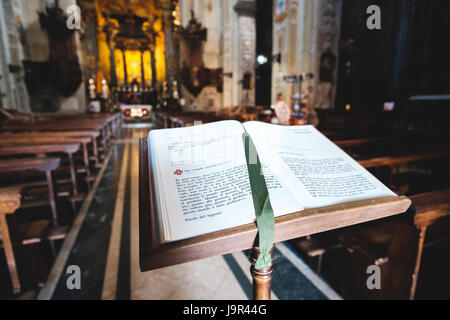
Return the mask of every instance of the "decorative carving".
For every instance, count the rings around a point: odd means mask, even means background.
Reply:
[[[182,27],[180,29],[179,33],[183,38],[183,40],[189,40],[191,45],[198,45],[207,40],[207,29],[202,27],[202,25],[195,17],[194,11],[192,9],[191,11],[191,18],[186,28]]]
[[[255,17],[256,13],[256,3],[253,1],[240,0],[234,7],[234,9],[239,16],[244,16]]]
[[[138,50],[154,47],[157,34],[152,27],[148,27],[149,20],[147,18],[143,18],[133,14],[131,10],[126,14],[114,14],[109,17],[119,22],[119,26],[118,30],[110,21],[105,27],[105,31],[110,33],[108,37],[117,48],[124,50]]]
[[[20,206],[20,195],[16,196],[17,195],[11,195],[11,198],[0,202],[0,214],[11,214],[15,212]]]
[[[323,0],[321,7],[321,11],[319,29],[319,41],[320,47],[318,48],[320,53],[324,51],[329,47],[334,48],[337,42],[338,32],[338,17],[337,15],[339,11],[338,8],[340,4],[340,0]]]
[[[186,88],[194,97],[198,96],[205,86],[212,85],[217,87],[219,92],[222,90],[222,69],[208,69],[204,67],[203,58],[203,44],[207,37],[207,29],[202,27],[201,23],[197,21],[192,10],[191,11],[191,20],[186,28],[181,27],[178,33],[186,48],[182,64],[181,76],[182,82]]]
[[[12,214],[20,207],[20,203],[21,197],[20,190],[17,188],[7,188],[9,189],[4,189],[4,191],[0,196],[0,215],[11,214]]]
[[[52,83],[62,95],[68,97],[75,93],[82,81],[82,77],[81,68],[79,63],[74,35],[74,30],[69,30],[65,24],[68,18],[58,6],[58,0],[53,7],[47,7],[45,13],[40,11],[39,16],[41,27],[47,31],[50,44],[50,62],[53,70],[49,74],[53,74]]]

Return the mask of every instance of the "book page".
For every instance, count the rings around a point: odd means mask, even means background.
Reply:
[[[249,122],[243,125],[254,141],[259,154],[265,158],[265,162],[270,164],[270,169],[278,174],[294,196],[304,208],[315,208],[353,201],[395,195],[391,190],[385,186],[369,172],[312,126],[279,126],[256,122]]]
[[[239,122],[231,121],[223,121],[215,123],[186,128],[159,130],[151,131],[149,135],[150,148],[153,159],[152,169],[155,174],[155,184],[158,188],[157,194],[160,216],[160,224],[163,229],[163,241],[177,240],[245,224],[253,223],[255,216],[245,156],[243,137],[244,129]],[[284,195],[281,200],[274,200],[274,211],[289,213],[299,208],[299,204],[291,194],[288,202],[289,193],[285,187],[279,184],[275,177],[271,176],[267,183],[271,200],[273,192]]]

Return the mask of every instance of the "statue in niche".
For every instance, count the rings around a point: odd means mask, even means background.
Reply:
[[[132,92],[136,94],[137,93],[140,91],[140,87],[136,77],[133,77],[133,81],[131,83]]]
[[[168,101],[170,96],[169,95],[168,83],[165,80],[162,85],[161,92],[161,105],[164,109],[165,108],[168,106]]]
[[[166,104],[165,106],[172,111],[180,111],[180,102],[179,104],[180,97],[178,85],[178,81],[171,77],[169,83],[165,82],[164,85],[163,90],[163,97]]]
[[[89,95],[89,99],[94,100],[92,99],[96,99],[96,87],[94,81],[94,79],[90,78],[88,82],[89,83],[88,87]]]
[[[316,107],[318,108],[327,109],[332,108],[331,102],[332,100],[332,89],[334,81],[334,77],[336,66],[336,57],[332,51],[332,50],[329,46],[325,51],[320,58],[320,68],[319,81],[317,89]]]
[[[334,73],[336,66],[336,58],[332,51],[330,47],[328,47],[325,52],[321,55],[320,62],[320,76],[319,80],[322,82],[333,82],[334,78]]]
[[[212,88],[206,88],[203,95],[203,101],[204,109],[206,112],[210,112],[214,111],[217,107],[217,92]]]
[[[104,79],[102,79],[101,83],[102,89],[102,93],[101,95],[103,99],[108,99],[109,97],[109,88],[106,80]]]

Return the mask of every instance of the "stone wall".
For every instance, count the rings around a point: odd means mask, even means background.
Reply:
[[[293,92],[306,92],[310,90],[310,108],[333,108],[336,85],[336,74],[338,46],[342,0],[291,0],[285,1],[285,13],[277,15],[277,6],[280,0],[273,0],[274,9],[273,26],[273,55],[281,54],[281,63],[273,63],[272,78],[272,101],[275,102],[278,93],[282,93],[285,99],[290,103]],[[255,16],[253,11],[256,7],[254,0],[229,0],[225,1],[203,0],[180,0],[181,19],[182,25],[186,26],[190,18],[190,9],[194,10],[196,18],[208,29],[208,38],[205,44],[204,58],[205,68],[223,68],[223,94],[217,93],[214,99],[219,103],[214,108],[219,108],[246,104],[251,105],[255,103],[254,96],[254,71],[256,36]],[[322,81],[320,75],[320,64],[321,56],[329,48],[336,59],[336,63],[332,72],[334,76],[332,81]],[[188,110],[203,110],[208,108],[205,104],[206,100],[203,92],[195,99],[184,90],[185,97],[187,96]],[[314,73],[314,79],[310,81],[304,81],[301,88],[296,84],[289,84],[283,79],[288,76],[299,75],[303,73]],[[240,82],[245,72],[250,72],[252,76],[252,86],[248,93],[244,91]],[[214,88],[203,89],[208,91],[208,96],[213,97]],[[316,116],[311,112],[313,118]]]
[[[286,5],[286,15],[276,15],[276,7],[274,8],[273,55],[281,54],[281,63],[274,63],[272,75],[272,101],[275,102],[278,93],[282,93],[286,101],[291,105],[292,92],[310,92],[310,100],[309,104],[312,123],[316,123],[315,108],[333,108],[336,85],[337,62],[334,68],[334,80],[330,82],[324,82],[320,80],[320,58],[328,47],[337,59],[338,45],[340,30],[340,12],[343,0],[287,0]],[[301,88],[296,84],[287,83],[284,78],[288,76],[297,76],[303,73],[313,73],[314,77],[313,81],[304,81]],[[275,7],[279,0],[274,0]]]
[[[181,22],[183,26],[187,25],[190,19],[190,10],[194,10],[195,16],[209,32],[204,48],[203,60],[205,67],[213,69],[222,68],[224,74],[223,81],[223,90],[221,94],[216,88],[211,86],[205,87],[198,97],[194,97],[183,88],[183,93],[187,103],[185,110],[210,111],[226,107],[247,104],[254,105],[254,72],[256,29],[254,15],[239,10],[238,4],[254,5],[254,0],[229,0],[225,1],[207,0],[180,0],[180,6]],[[252,90],[243,93],[241,82],[245,71],[252,72]]]
[[[30,110],[30,103],[24,80],[24,70],[22,64],[22,60],[29,58],[29,52],[27,44],[26,30],[28,21],[26,13],[26,4],[24,0],[4,0],[0,2],[0,60],[2,66],[1,70],[2,106],[5,108],[9,108],[25,110]]]
[[[49,43],[46,31],[42,29],[40,25],[38,12],[44,11],[47,5],[53,5],[54,0],[2,0],[0,4],[0,73],[1,77],[0,82],[0,90],[3,94],[2,98],[2,107],[15,109],[32,110],[32,104],[25,83],[25,74],[22,62],[24,60],[30,60],[34,62],[41,62],[48,61],[49,57]],[[81,86],[73,96],[66,99],[61,99],[60,112],[84,112],[86,107],[84,88]],[[65,11],[71,4],[76,4],[76,0],[60,0],[60,7]],[[11,66],[15,66],[14,71],[11,73]],[[77,38],[77,43],[79,46],[79,41]],[[81,59],[79,50],[79,58]]]

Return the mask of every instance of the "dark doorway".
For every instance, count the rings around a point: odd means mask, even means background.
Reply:
[[[336,109],[344,109],[347,104],[351,105],[352,110],[370,110],[381,108],[389,94],[393,68],[397,30],[397,21],[399,17],[399,7],[400,1],[393,1],[385,0],[381,1],[365,0],[345,0],[343,4],[342,13],[341,36],[339,46],[338,86],[337,88]],[[366,12],[367,8],[375,3],[381,10],[381,30],[368,30],[366,23],[369,16]]]
[[[271,89],[272,67],[271,59],[272,53],[272,21],[273,8],[272,1],[262,0],[257,0],[256,28],[257,32],[256,49],[256,56],[263,56],[267,58],[267,62],[258,66],[256,69],[255,90],[255,101],[258,106],[271,106]]]
[[[351,105],[352,110],[361,111],[380,111],[384,102],[391,101],[396,102],[396,109],[408,109],[408,101],[411,96],[429,94],[450,94],[450,78],[447,73],[450,68],[450,1],[428,0],[401,0],[397,1],[383,0],[347,0],[343,1],[338,74],[338,83],[336,101],[336,109],[344,109],[347,104]],[[369,16],[366,12],[367,8],[374,4],[381,8],[381,30],[369,30],[365,24]]]

